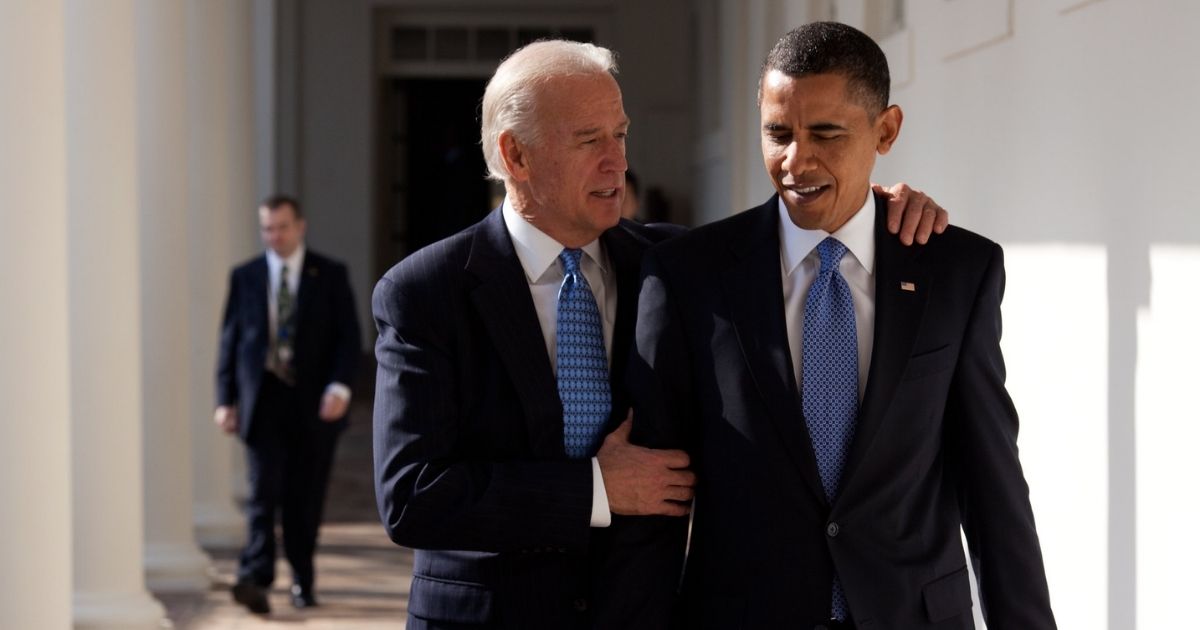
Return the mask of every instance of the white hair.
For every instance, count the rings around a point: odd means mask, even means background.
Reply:
[[[499,137],[505,131],[510,131],[522,142],[533,143],[538,140],[539,131],[536,110],[536,101],[540,87],[556,77],[607,73],[614,76],[617,72],[615,56],[611,50],[591,44],[560,40],[545,40],[529,44],[514,52],[501,63],[487,85],[482,103],[481,120],[481,142],[489,179],[504,181],[510,176],[499,151]]]

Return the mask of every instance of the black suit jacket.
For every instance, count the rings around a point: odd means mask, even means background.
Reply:
[[[656,446],[686,446],[699,477],[690,547],[678,610],[686,628],[812,628],[829,618],[833,569],[841,578],[859,629],[973,628],[967,569],[959,529],[965,529],[980,581],[985,616],[992,630],[1054,628],[1037,535],[1017,451],[1017,415],[1004,386],[1005,372],[1000,347],[1000,307],[1004,278],[1001,248],[991,241],[954,227],[922,247],[905,247],[884,228],[886,201],[877,198],[874,343],[866,390],[839,495],[831,506],[823,492],[789,352],[782,295],[777,200],[698,230],[652,250],[646,257],[631,385],[636,404],[635,437]],[[646,608],[662,607],[678,578],[680,521],[643,519],[620,535],[624,566],[660,574],[657,596]]]
[[[373,296],[373,311],[379,332],[374,444],[377,499],[382,520],[393,542],[417,549],[408,611],[424,629],[459,624],[517,630],[591,628],[603,593],[594,591],[607,545],[606,530],[589,528],[592,498],[592,472],[590,460],[565,458],[561,402],[528,284],[498,209],[478,224],[409,256],[380,279]],[[640,261],[644,250],[666,232],[624,221],[600,237],[617,277],[617,311],[612,343],[613,410],[609,430],[623,419],[629,406],[622,383],[632,341]]]
[[[293,366],[295,370],[297,392],[307,419],[317,423],[321,395],[330,382],[352,385],[361,346],[360,332],[346,267],[307,248],[304,258],[297,295]],[[237,405],[240,419],[239,431],[243,439],[248,436],[253,420],[270,344],[268,305],[268,267],[265,253],[239,265],[231,273],[220,338],[216,385],[217,405]]]

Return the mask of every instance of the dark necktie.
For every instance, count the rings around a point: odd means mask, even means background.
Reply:
[[[828,237],[816,247],[820,258],[820,270],[807,295],[804,313],[802,351],[803,370],[802,383],[803,412],[811,439],[826,498],[832,503],[837,496],[842,473],[853,436],[858,409],[858,352],[853,301],[848,285],[838,269],[840,261],[848,248],[832,237]],[[845,594],[835,572],[831,608],[832,618],[846,620],[849,611]]]
[[[279,285],[276,296],[276,335],[274,347],[274,370],[277,376],[286,383],[294,384],[294,376],[292,369],[294,325],[294,304],[288,281],[288,268],[286,264],[281,267]]]
[[[557,312],[556,357],[558,390],[563,408],[565,454],[573,458],[592,457],[598,449],[603,428],[611,413],[611,395],[601,316],[591,289],[580,268],[582,249],[564,249],[559,258],[564,268],[564,279],[559,291]]]

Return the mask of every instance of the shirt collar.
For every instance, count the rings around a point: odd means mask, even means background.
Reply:
[[[511,205],[510,200],[506,197],[502,206],[502,213],[506,228],[512,239],[516,253],[529,283],[534,284],[545,279],[547,273],[560,270],[555,262],[565,247],[537,228],[517,213]],[[595,239],[582,248],[585,254],[597,264],[603,274],[607,274],[608,270],[602,251],[599,239]]]
[[[875,247],[874,236],[875,196],[868,190],[865,203],[842,227],[832,234],[821,230],[805,230],[794,224],[782,199],[778,199],[778,209],[780,217],[781,255],[785,276],[790,276],[805,258],[828,236],[833,236],[845,245],[849,251],[869,275],[873,275]]]
[[[304,258],[306,247],[303,241],[290,256],[284,258],[279,256],[275,251],[268,248],[266,254],[269,269],[274,275],[282,266],[286,264],[289,270],[289,274],[295,274],[300,267]]]

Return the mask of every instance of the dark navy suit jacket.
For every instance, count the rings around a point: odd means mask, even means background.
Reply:
[[[330,382],[354,384],[354,372],[361,350],[360,330],[345,266],[306,248],[297,296],[293,362],[297,389],[306,418],[317,423],[321,395]],[[240,419],[239,431],[243,439],[249,436],[270,345],[268,306],[268,267],[265,254],[243,263],[231,272],[220,338],[216,385],[218,405],[237,405]]]
[[[635,401],[634,438],[656,447],[685,447],[699,476],[690,543],[676,615],[685,628],[815,628],[829,620],[833,569],[844,585],[858,629],[972,629],[967,566],[959,530],[964,527],[980,582],[985,615],[991,630],[1054,628],[1038,539],[1017,450],[1018,417],[1004,386],[1000,310],[1004,279],[1002,252],[997,244],[954,226],[924,246],[905,247],[884,228],[886,201],[877,198],[874,343],[866,390],[839,494],[831,505],[824,496],[789,352],[782,294],[777,200],[669,241],[647,253],[629,388]],[[617,561],[631,574],[657,573],[656,587],[645,591],[643,605],[629,608],[630,619],[661,619],[678,583],[686,521],[638,518],[618,532]]]
[[[498,208],[476,225],[408,256],[380,279],[373,296],[373,311],[379,333],[374,439],[377,501],[384,526],[395,543],[416,549],[414,575],[408,605],[410,629],[478,627],[517,630],[561,630],[602,627],[608,598],[620,597],[626,585],[611,589],[605,580],[608,530],[589,528],[592,499],[592,469],[588,459],[568,459],[564,453],[562,409],[531,292]],[[622,384],[632,342],[640,261],[645,248],[673,232],[623,221],[600,237],[617,277],[617,311],[612,343],[613,410],[609,430],[624,418],[629,405]]]

